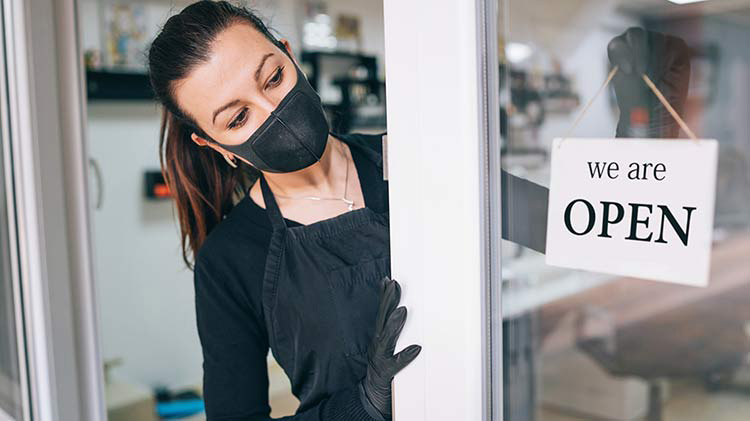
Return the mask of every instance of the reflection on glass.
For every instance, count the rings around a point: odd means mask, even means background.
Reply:
[[[566,134],[584,103],[599,89],[611,66],[606,49],[611,40],[632,26],[684,40],[687,45],[690,69],[686,95],[676,107],[699,137],[719,139],[719,160],[711,280],[705,289],[597,273],[567,270],[545,265],[543,255],[510,242],[503,242],[504,419],[508,421],[529,420],[745,420],[750,412],[750,230],[750,50],[746,47],[750,29],[750,1],[714,2],[682,6],[658,0],[619,1],[589,0],[500,0],[500,44],[502,169],[542,185],[549,185],[549,163],[551,139]],[[593,104],[574,132],[576,137],[665,137],[676,128],[646,101],[644,113],[626,105],[626,92],[612,87]],[[647,54],[662,60],[676,53],[673,43],[658,53],[651,44]]]
[[[5,209],[6,195],[4,188],[0,188],[0,419],[4,419],[3,412],[16,419],[21,419],[21,405],[18,348],[16,326],[16,310],[11,273],[9,245],[8,220]],[[0,173],[4,174],[2,162],[2,155],[0,155]],[[4,186],[4,177],[0,174],[0,183]]]

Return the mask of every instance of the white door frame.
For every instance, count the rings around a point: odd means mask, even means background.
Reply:
[[[3,0],[4,39],[8,62],[7,68],[12,159],[18,233],[20,272],[24,310],[31,416],[34,421],[81,420],[105,420],[102,370],[97,331],[92,271],[87,189],[87,168],[83,137],[84,93],[82,57],[79,49],[75,0]]]
[[[394,419],[403,421],[468,420],[500,420],[502,385],[499,309],[492,308],[499,300],[499,268],[493,266],[499,253],[490,247],[492,235],[499,237],[499,216],[489,213],[489,203],[499,195],[499,165],[489,166],[490,152],[499,158],[497,93],[497,66],[496,0],[384,0],[388,139],[388,162],[392,263],[392,274],[403,286],[402,304],[408,307],[409,313],[397,350],[414,342],[424,346],[421,355],[394,380]]]

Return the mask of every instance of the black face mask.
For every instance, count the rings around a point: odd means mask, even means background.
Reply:
[[[319,161],[325,149],[329,132],[329,127],[318,95],[311,87],[302,71],[294,64],[298,79],[295,85],[266,120],[261,125],[245,142],[235,145],[227,145],[219,143],[223,148],[245,159],[259,170],[276,173],[283,173],[301,170]]]

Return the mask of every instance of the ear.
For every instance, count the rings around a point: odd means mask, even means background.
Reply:
[[[196,143],[199,146],[206,146],[210,144],[203,138],[199,136],[194,133],[191,133],[191,138],[195,144]]]
[[[285,47],[286,51],[295,63],[299,66],[299,63],[295,57],[288,39],[284,38],[280,38],[279,41]]]

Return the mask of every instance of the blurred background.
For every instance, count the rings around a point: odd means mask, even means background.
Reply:
[[[162,0],[79,0],[83,46],[86,69],[87,110],[94,234],[95,262],[103,359],[105,363],[107,402],[110,420],[147,421],[161,417],[201,419],[200,384],[202,380],[201,351],[196,331],[192,272],[185,267],[180,254],[177,220],[159,169],[158,152],[160,111],[153,99],[145,69],[145,51],[165,20],[192,1]],[[379,133],[385,131],[383,8],[381,0],[260,0],[244,2],[263,17],[278,37],[287,38],[313,87],[319,91],[334,132],[346,133],[351,131]],[[269,357],[273,417],[293,413],[297,405],[282,369]]]
[[[598,91],[610,69],[606,51],[608,41],[634,25],[685,39],[690,50],[691,74],[683,118],[699,138],[719,139],[719,160],[711,280],[705,289],[546,266],[543,255],[508,242],[502,243],[502,291],[505,421],[634,420],[746,420],[750,411],[750,232],[750,51],[746,46],[750,31],[750,0],[669,1],[665,0],[500,0],[499,15],[502,156],[491,164],[544,185],[549,185],[550,147],[553,138],[565,136],[585,103]],[[582,118],[572,137],[614,137],[619,111],[611,84]]]

